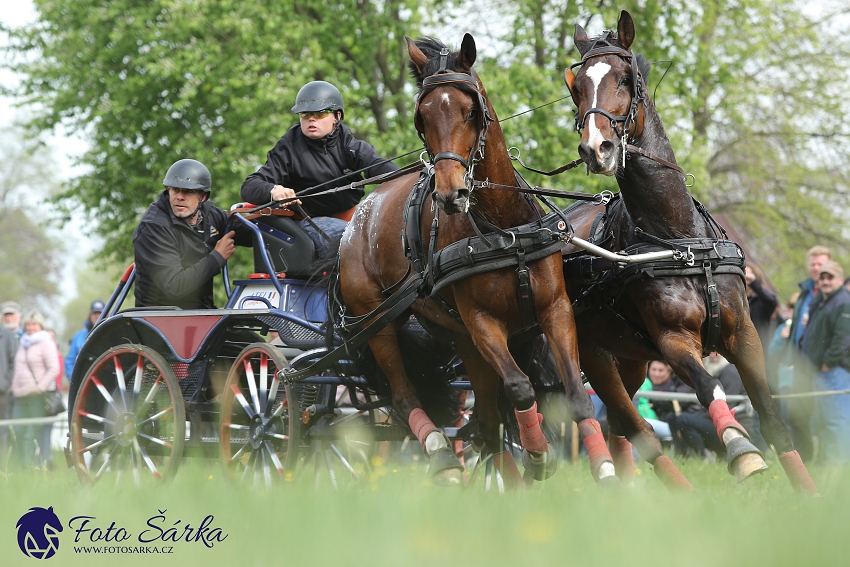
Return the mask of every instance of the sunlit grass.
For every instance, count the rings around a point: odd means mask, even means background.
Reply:
[[[378,464],[370,478],[335,492],[321,469],[318,482],[312,469],[273,489],[255,489],[226,483],[216,462],[186,461],[173,482],[161,486],[144,478],[141,488],[80,487],[73,471],[7,473],[0,477],[2,565],[31,564],[34,560],[22,556],[15,542],[15,521],[31,506],[52,506],[64,523],[77,514],[95,516],[102,529],[114,521],[135,535],[145,528],[146,519],[165,509],[169,527],[176,520],[196,526],[208,513],[215,516],[214,524],[230,535],[211,550],[200,544],[175,544],[174,556],[86,555],[73,553],[73,534],[66,527],[54,565],[144,564],[149,565],[380,565],[514,565],[529,561],[534,565],[784,565],[846,565],[850,556],[850,482],[847,471],[812,470],[824,498],[814,500],[793,492],[779,467],[773,463],[769,471],[739,486],[723,467],[691,461],[680,462],[680,468],[700,490],[697,494],[669,493],[645,463],[639,463],[634,489],[602,490],[591,481],[586,461],[576,466],[565,464],[551,480],[515,494],[484,493],[482,481],[469,490],[432,487],[424,467],[390,461]]]

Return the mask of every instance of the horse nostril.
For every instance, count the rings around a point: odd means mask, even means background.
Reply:
[[[606,159],[613,153],[614,149],[614,144],[609,141],[603,141],[599,146],[597,151],[599,155],[602,159]]]
[[[469,190],[467,189],[459,189],[456,191],[455,198],[456,202],[458,200],[467,199],[469,195]]]
[[[586,146],[588,145],[581,143],[578,149],[579,154],[583,161],[587,162],[592,155],[592,151]]]

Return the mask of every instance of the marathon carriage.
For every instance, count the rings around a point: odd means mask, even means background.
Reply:
[[[133,265],[126,271],[79,355],[69,394],[69,440],[66,455],[83,482],[96,482],[105,476],[138,479],[147,474],[161,480],[173,476],[184,456],[220,458],[228,477],[260,483],[292,478],[296,471],[313,467],[317,476],[325,470],[334,486],[344,477],[354,479],[368,469],[380,441],[404,441],[410,430],[388,421],[389,399],[376,399],[360,369],[372,369],[352,352],[324,371],[291,385],[281,382],[282,369],[306,367],[333,348],[341,348],[341,337],[328,332],[327,285],[313,281],[314,244],[286,210],[268,209],[241,217],[250,208],[235,209],[231,218],[248,226],[261,246],[254,246],[255,274],[230,286],[226,267],[224,277],[228,300],[223,310],[186,310],[170,307],[120,309],[136,277]],[[435,345],[432,354],[445,381],[465,393],[470,384],[463,379],[463,366],[450,350]],[[412,318],[403,329],[421,345],[430,343],[425,331]],[[279,338],[269,343],[270,333],[277,333]]]

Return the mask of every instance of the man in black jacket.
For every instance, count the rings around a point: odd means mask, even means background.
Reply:
[[[268,153],[266,163],[256,172],[248,176],[241,188],[241,199],[256,204],[291,199],[306,189],[320,185],[319,191],[341,187],[363,179],[362,169],[368,178],[397,170],[398,166],[379,157],[374,147],[366,142],[356,139],[348,128],[341,122],[344,116],[343,100],[339,90],[333,85],[324,81],[313,81],[301,87],[291,111],[300,115],[300,123],[290,128]],[[364,195],[364,191],[361,187],[297,201],[320,229],[330,238],[330,242],[305,219],[299,223],[315,243],[317,256],[323,259],[334,258],[338,252],[340,239],[353,210]]]
[[[815,390],[825,391],[850,390],[850,292],[843,287],[843,271],[840,265],[832,260],[821,265],[818,281],[820,291],[813,301],[809,321],[803,336],[802,349],[812,365]],[[816,399],[816,413],[822,425],[820,436],[823,449],[822,454],[830,464],[847,464],[850,460],[850,394],[822,396]]]
[[[135,293],[136,306],[175,306],[185,309],[215,309],[213,299],[213,277],[222,270],[226,260],[235,252],[235,245],[252,246],[251,230],[239,225],[225,234],[228,213],[210,203],[211,177],[206,167],[196,160],[184,159],[176,162],[169,169],[163,182],[166,188],[157,202],[152,203],[144,214],[133,236],[136,272]]]

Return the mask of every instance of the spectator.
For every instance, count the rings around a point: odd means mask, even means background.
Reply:
[[[652,391],[669,392],[678,392],[685,386],[678,377],[673,374],[672,369],[666,361],[660,360],[650,361],[648,368],[648,377],[652,385]],[[668,422],[675,418],[676,412],[673,401],[663,400],[652,400],[651,405],[659,420]]]
[[[12,392],[15,397],[13,419],[45,417],[45,407],[44,392],[55,388],[55,378],[59,371],[59,357],[57,348],[53,340],[44,328],[44,318],[39,312],[32,312],[24,318],[24,334],[21,338],[20,345],[15,358],[15,369],[12,387]],[[35,459],[35,444],[41,430],[41,425],[28,425],[14,426],[20,462],[23,467],[39,465]],[[42,455],[46,457],[49,452],[49,447],[40,447]]]
[[[67,354],[64,360],[65,369],[69,379],[71,378],[76,360],[87,337],[98,320],[105,307],[104,303],[100,300],[96,300],[91,303],[89,314],[84,324],[84,328],[75,333],[70,342],[70,346]]]
[[[815,246],[808,251],[808,268],[809,278],[799,284],[800,292],[794,308],[787,346],[780,359],[780,366],[785,368],[786,379],[791,382],[790,393],[806,393],[812,391],[812,375],[806,368],[806,359],[801,350],[801,344],[804,332],[810,317],[811,304],[818,291],[818,279],[820,267],[826,262],[831,260],[831,252],[827,247]],[[788,423],[794,445],[804,462],[810,461],[813,456],[813,442],[811,426],[811,418],[814,408],[814,399],[809,396],[783,400],[781,411],[788,416]]]
[[[750,317],[759,335],[764,350],[766,350],[772,335],[771,326],[774,312],[779,304],[777,297],[773,292],[763,287],[758,269],[747,265],[745,269],[745,276],[747,284],[747,297],[749,305]]]
[[[18,345],[18,340],[12,331],[4,326],[0,326],[0,420],[9,419],[11,412],[13,397],[11,391],[14,369],[14,360]],[[0,426],[0,470],[4,467],[7,450],[8,426]]]
[[[13,301],[5,301],[0,308],[2,311],[3,326],[12,331],[19,340],[23,333],[21,325],[21,306],[17,303]]]
[[[45,463],[45,468],[51,470],[55,469],[52,457],[52,446],[51,439],[54,423],[50,422],[42,425],[39,441],[39,447],[42,448],[42,453]],[[55,378],[56,389],[61,393],[63,390],[63,378],[65,375],[65,366],[64,359],[61,353],[57,348],[56,352],[59,366],[59,370]],[[56,334],[54,329],[46,329],[52,340],[57,346]]]
[[[843,286],[844,275],[841,266],[835,262],[829,261],[822,264],[819,271],[819,293],[811,306],[809,323],[803,337],[803,351],[811,363],[814,376],[814,388],[819,391],[841,390],[850,389],[850,293]],[[845,464],[850,462],[850,395],[833,395],[816,398],[817,414],[823,426],[819,436],[822,440],[823,455],[830,464]]]

